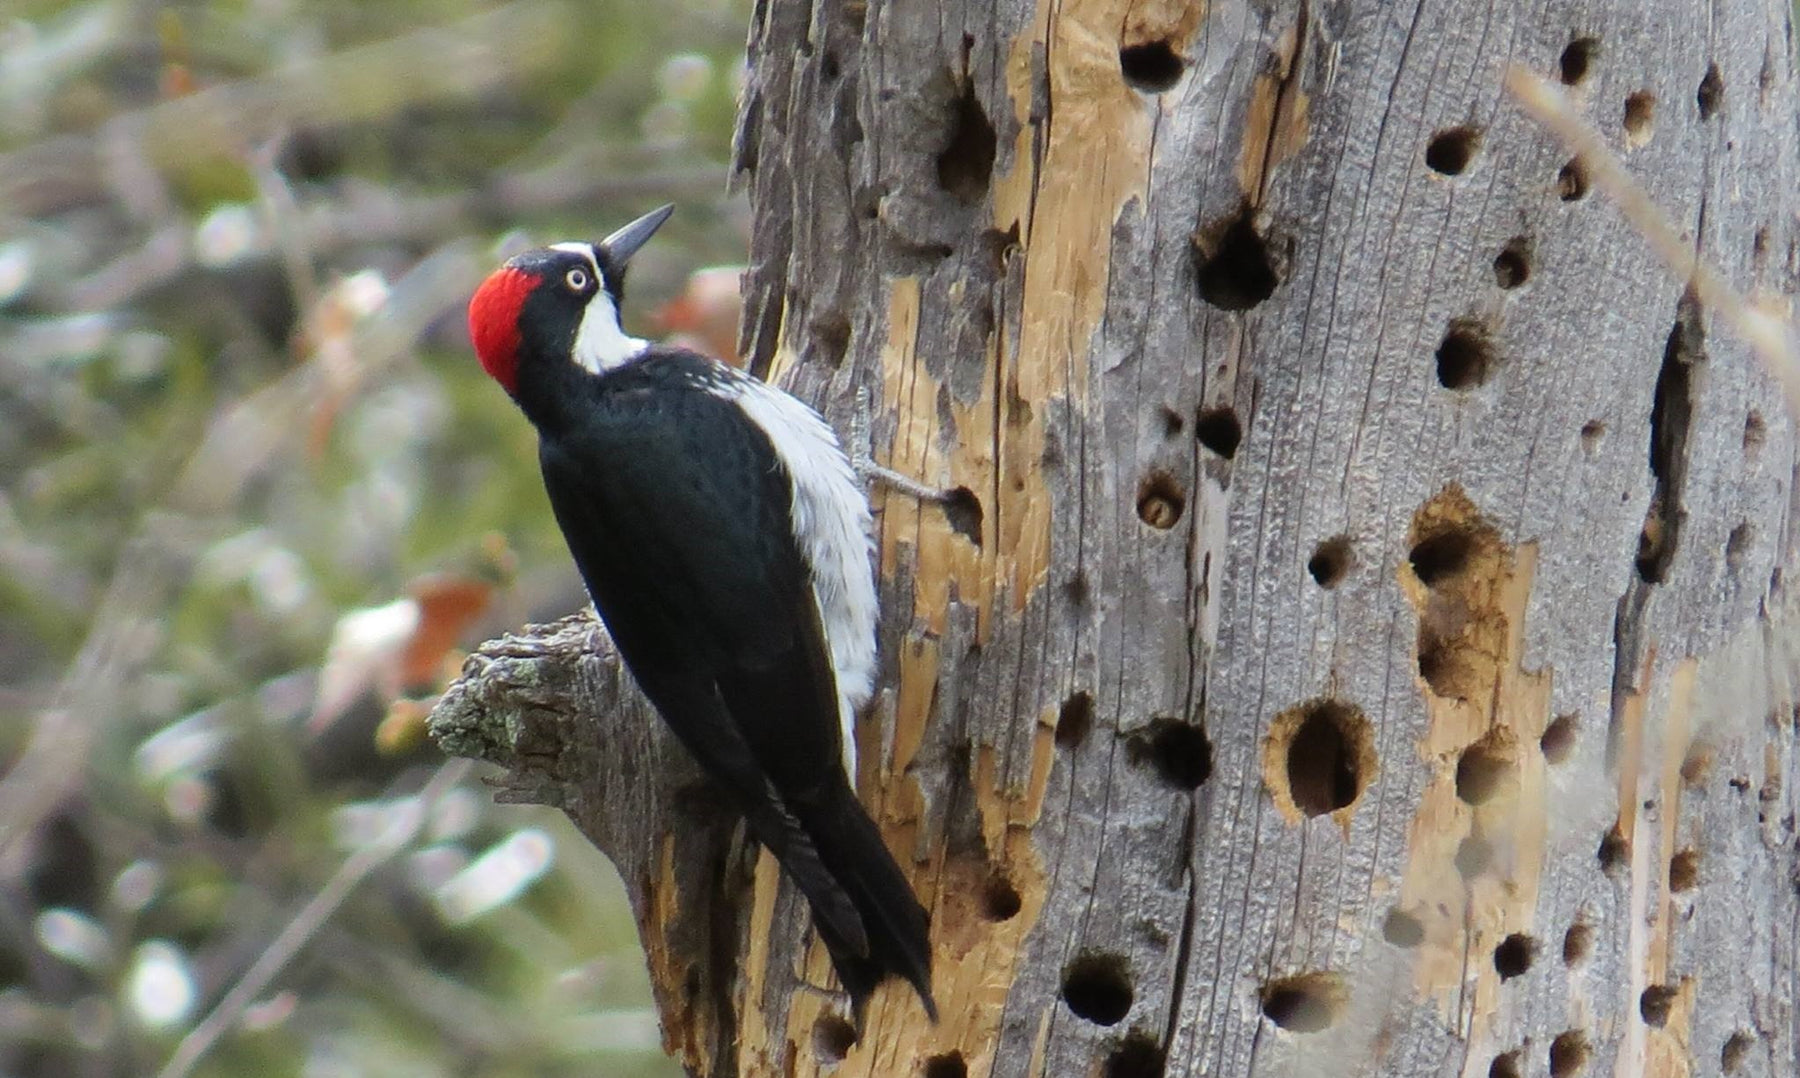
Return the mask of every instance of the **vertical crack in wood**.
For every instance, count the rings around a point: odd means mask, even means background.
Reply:
[[[1308,101],[1300,86],[1302,68],[1308,45],[1310,6],[1308,0],[1300,0],[1294,26],[1278,44],[1272,59],[1275,69],[1257,78],[1246,123],[1242,181],[1248,206],[1255,208],[1263,204],[1274,169],[1299,150],[1306,137]]]
[[[1649,432],[1648,467],[1654,484],[1635,559],[1635,575],[1619,601],[1613,629],[1614,660],[1607,748],[1608,765],[1618,762],[1621,716],[1629,696],[1641,688],[1636,678],[1647,649],[1648,613],[1654,589],[1669,580],[1686,518],[1685,497],[1689,455],[1692,451],[1691,427],[1697,403],[1696,382],[1707,353],[1699,299],[1690,286],[1680,298],[1674,323],[1669,331],[1652,396]]]

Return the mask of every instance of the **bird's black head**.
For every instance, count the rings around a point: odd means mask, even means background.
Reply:
[[[517,255],[487,278],[472,297],[468,313],[470,333],[483,368],[516,398],[521,380],[537,364],[571,362],[598,373],[624,362],[643,350],[646,342],[623,333],[619,312],[627,263],[674,211],[667,205],[628,224],[599,243],[565,242]]]

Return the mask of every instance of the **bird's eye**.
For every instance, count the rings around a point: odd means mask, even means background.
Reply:
[[[569,289],[578,293],[584,291],[589,285],[589,275],[583,270],[578,268],[569,270],[565,277],[565,282]]]

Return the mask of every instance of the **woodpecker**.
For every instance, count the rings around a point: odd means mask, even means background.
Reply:
[[[621,326],[620,308],[627,263],[673,212],[664,205],[596,243],[565,242],[517,255],[484,280],[469,304],[469,329],[479,360],[538,430],[541,471],[550,504],[593,602],[630,673],[678,738],[744,814],[751,835],[773,854],[807,899],[818,931],[859,1018],[874,986],[892,975],[910,982],[934,1021],[926,914],[854,791],[853,717],[873,692],[877,602],[871,565],[870,510],[850,461],[824,418],[797,398],[711,356],[630,336]]]

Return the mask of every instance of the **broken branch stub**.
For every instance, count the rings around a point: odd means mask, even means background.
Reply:
[[[447,753],[499,765],[497,801],[559,807],[593,845],[613,861],[622,878],[641,937],[662,1023],[665,1050],[701,1073],[712,1073],[735,1039],[733,987],[745,888],[728,882],[740,866],[736,817],[706,795],[704,777],[629,678],[605,629],[589,612],[530,627],[485,644],[468,658],[461,675],[434,707],[429,723],[433,739]]]

